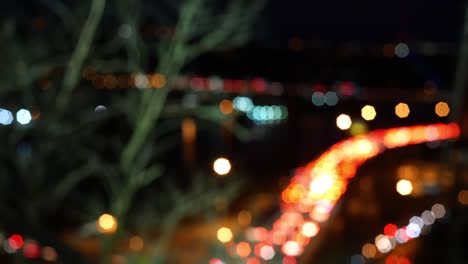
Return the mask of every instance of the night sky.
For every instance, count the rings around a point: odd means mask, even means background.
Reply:
[[[307,39],[322,39],[334,41],[364,41],[368,42],[409,41],[413,40],[420,41],[452,42],[458,40],[463,22],[464,8],[465,1],[459,0],[444,1],[436,0],[428,0],[360,1],[333,0],[325,1],[314,1],[294,0],[290,1],[276,0],[270,0],[264,19],[262,23],[268,24],[264,27],[269,31],[266,38],[274,43],[295,36]]]

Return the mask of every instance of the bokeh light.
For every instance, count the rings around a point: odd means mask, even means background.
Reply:
[[[45,247],[43,247],[41,251],[42,251],[41,253],[42,257],[45,261],[52,262],[56,261],[58,257],[58,255],[55,249],[51,247],[47,246]]]
[[[226,243],[232,240],[233,235],[231,230],[229,228],[225,227],[221,227],[217,232],[217,236],[218,240],[222,242],[222,243]]]
[[[318,224],[314,222],[306,222],[302,227],[302,233],[307,237],[313,237],[317,235],[320,229]]]
[[[373,258],[376,256],[377,252],[377,248],[373,244],[367,243],[362,248],[361,252],[364,257],[368,259]]]
[[[23,237],[21,235],[17,234],[12,234],[8,239],[8,244],[10,248],[16,251],[17,250],[23,247],[24,243]]]
[[[422,218],[425,225],[432,225],[435,221],[436,218],[435,217],[434,213],[431,211],[427,210],[422,213],[421,218]]]
[[[268,261],[269,260],[273,259],[275,255],[275,252],[272,246],[266,245],[264,245],[260,250],[260,255],[263,259]]]
[[[404,103],[400,103],[396,105],[395,110],[395,114],[400,118],[404,118],[408,117],[410,113],[410,109],[408,105],[409,104]]]
[[[337,127],[342,130],[346,130],[350,128],[352,124],[352,121],[349,115],[343,114],[342,114],[337,117],[336,122]]]
[[[338,96],[337,96],[336,92],[335,92],[330,91],[326,93],[324,97],[325,101],[325,103],[329,106],[333,106],[337,105],[337,104],[339,100]]]
[[[13,121],[14,120],[13,115],[11,112],[5,109],[1,109],[0,107],[0,124],[5,125],[10,125]]]
[[[41,255],[41,249],[37,242],[33,241],[30,241],[24,244],[23,253],[25,257],[30,258],[32,259],[37,258]]]
[[[410,54],[410,50],[408,45],[405,43],[400,43],[395,46],[395,55],[400,58],[406,58]]]
[[[97,222],[97,228],[100,233],[107,234],[111,234],[116,232],[118,226],[117,219],[112,215],[108,214],[104,214],[100,216]]]
[[[325,97],[323,93],[321,92],[314,92],[312,95],[312,103],[316,106],[323,106],[325,103]]]
[[[399,194],[403,196],[406,196],[412,193],[413,189],[413,187],[412,183],[408,180],[401,179],[403,180],[398,181],[396,187],[396,189]]]
[[[249,243],[247,242],[241,242],[237,244],[236,248],[236,252],[239,256],[244,258],[249,256],[251,252],[251,248]]]
[[[364,120],[369,121],[374,120],[377,114],[377,113],[374,107],[370,105],[365,105],[361,110],[361,115]]]
[[[436,204],[432,206],[431,210],[435,217],[439,219],[444,217],[446,213],[445,207],[443,205],[439,204]]]
[[[243,112],[248,112],[252,110],[254,106],[254,105],[251,98],[247,97],[237,97],[233,99],[233,105],[236,110]]]
[[[19,123],[23,125],[29,124],[31,122],[32,118],[30,111],[25,109],[20,109],[16,114],[16,118],[18,122]]]
[[[225,158],[219,158],[215,160],[213,164],[213,169],[217,174],[222,176],[226,175],[230,172],[231,168],[231,164],[229,160]]]
[[[234,108],[233,107],[233,103],[229,100],[222,100],[219,105],[220,112],[226,115],[230,114],[232,113]]]
[[[141,251],[144,247],[144,240],[139,236],[134,236],[130,238],[129,243],[129,248],[133,251]]]
[[[468,190],[463,190],[458,193],[458,202],[463,205],[468,205]]]
[[[283,244],[282,251],[285,255],[290,256],[298,256],[302,254],[303,250],[302,246],[300,245],[295,241],[287,241],[287,242]]]
[[[415,238],[419,236],[421,232],[421,229],[418,224],[412,223],[411,223],[407,226],[406,231],[406,233],[408,237],[413,238]]]
[[[435,106],[435,110],[434,108],[436,115],[438,115],[440,117],[444,117],[448,116],[450,112],[450,108],[448,104],[445,102],[438,102]]]
[[[380,235],[375,238],[375,244],[377,248],[381,253],[385,253],[389,252],[392,248],[392,244],[390,240],[387,236],[383,235]]]

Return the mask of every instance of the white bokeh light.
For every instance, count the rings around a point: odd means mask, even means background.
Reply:
[[[23,125],[29,124],[31,122],[32,118],[30,111],[25,109],[20,109],[16,114],[16,118],[18,122],[19,123]]]

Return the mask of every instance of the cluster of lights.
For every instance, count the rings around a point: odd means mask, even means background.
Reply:
[[[3,237],[0,233],[0,243],[3,247],[4,252],[8,254],[14,254],[21,251],[26,258],[31,259],[37,259],[41,258],[47,262],[54,262],[58,260],[58,255],[55,249],[48,246],[42,247],[35,241],[31,239],[24,238],[21,234],[13,234],[4,240]]]
[[[245,235],[248,241],[242,241],[241,245],[235,244],[225,244],[229,247],[234,245],[238,250],[238,255],[248,263],[259,263],[267,257],[280,256],[279,252],[282,252],[283,263],[297,263],[295,258],[302,254],[306,245],[319,233],[321,224],[327,221],[335,205],[346,190],[349,180],[355,176],[356,170],[362,163],[387,149],[426,142],[458,138],[460,133],[458,125],[454,123],[450,124],[438,124],[378,130],[364,135],[356,136],[338,143],[333,146],[316,160],[297,170],[296,174],[282,193],[281,216],[273,224],[271,230],[261,227],[252,227],[247,229]],[[389,231],[395,238],[391,240],[388,232],[376,239],[374,247],[381,252],[392,249],[395,243],[419,236],[421,229],[419,218],[412,219],[406,227]],[[429,225],[434,219],[443,217],[445,210],[441,205],[434,205],[431,211],[425,212],[420,217],[425,225]],[[234,239],[231,230],[221,229],[218,232],[218,239],[225,243]],[[371,253],[375,251],[367,246],[367,250]],[[235,248],[229,252],[237,252]],[[246,248],[255,249],[250,251]],[[260,252],[269,252],[264,254]]]
[[[288,116],[288,111],[286,107],[281,105],[282,106],[278,106],[275,105],[271,106],[257,106],[253,107],[253,109],[247,113],[247,117],[253,121],[261,124],[278,122],[287,118]]]
[[[239,96],[234,98],[232,102],[233,104],[233,108],[238,111],[246,113],[248,118],[253,121],[260,124],[267,124],[271,123],[278,122],[287,118],[288,116],[288,111],[286,107],[281,105],[277,106],[278,105],[268,106],[255,106],[251,98],[242,96]]]
[[[340,114],[336,119],[336,123],[337,127],[341,130],[345,130],[352,129],[353,122],[350,116],[346,114]],[[374,106],[370,105],[366,105],[361,108],[361,117],[366,121],[371,121],[375,119],[377,115],[377,112]],[[409,105],[400,101],[395,107],[394,111],[396,116],[403,119],[409,116],[411,111]],[[434,108],[435,114],[440,117],[444,117],[448,116],[450,112],[450,108],[448,103],[441,101],[436,104]],[[364,124],[359,123],[358,127],[354,128],[357,130],[353,135],[361,134],[360,132],[365,131],[365,127],[361,126]],[[323,105],[323,103],[317,104],[317,100],[313,105]]]
[[[407,225],[399,228],[394,224],[390,223],[386,225],[383,230],[383,233],[375,237],[374,243],[366,243],[362,248],[361,253],[353,256],[355,260],[359,259],[359,262],[352,259],[351,263],[365,263],[365,259],[371,259],[379,257],[383,254],[386,254],[390,252],[399,244],[403,244],[413,239],[417,238],[422,234],[429,231],[430,226],[438,219],[440,219],[444,217],[446,213],[445,207],[440,204],[434,204],[430,210],[426,210],[419,216],[414,216],[410,218]],[[397,256],[390,254],[387,258],[386,263],[388,263],[389,259],[392,260]],[[405,263],[411,263],[405,257],[403,261]],[[402,263],[400,258],[399,262],[389,262],[392,263]]]
[[[18,123],[22,125],[26,125],[30,123],[33,119],[33,118],[29,110],[25,109],[20,109],[16,114],[15,116]],[[7,126],[12,124],[14,120],[14,117],[12,112],[8,110],[0,108],[0,124]]]

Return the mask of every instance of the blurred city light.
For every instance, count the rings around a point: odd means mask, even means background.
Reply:
[[[272,246],[266,245],[264,245],[260,250],[260,255],[263,259],[268,261],[269,260],[273,259],[275,255],[275,252]]]
[[[405,43],[400,43],[395,46],[395,55],[400,58],[406,58],[410,54],[410,50],[408,45]]]
[[[463,190],[458,193],[458,202],[463,205],[468,205],[468,190]]]
[[[233,105],[236,110],[247,113],[253,109],[254,105],[251,98],[247,97],[237,97],[233,99]]]
[[[325,103],[329,106],[333,106],[337,105],[337,104],[339,100],[338,96],[337,96],[336,92],[335,92],[330,91],[326,93],[324,97],[325,101]]]
[[[350,128],[352,124],[352,121],[349,115],[344,114],[340,114],[337,118],[336,120],[336,124],[338,128],[342,130],[346,130]]]
[[[448,116],[450,112],[450,108],[448,104],[445,102],[438,102],[435,106],[435,113],[440,117],[444,117]]]
[[[13,114],[9,111],[5,109],[1,109],[0,107],[0,124],[5,125],[10,125],[13,121]]]
[[[23,247],[24,243],[23,237],[21,235],[17,234],[12,234],[8,239],[8,243],[9,247],[15,251]]]
[[[58,256],[57,252],[54,248],[47,246],[45,247],[43,247],[41,251],[41,255],[44,260],[50,262],[54,262],[57,260]]]
[[[389,252],[392,248],[392,244],[390,240],[387,236],[383,235],[380,235],[375,238],[375,244],[377,248],[381,253],[385,253]]]
[[[446,213],[445,207],[443,205],[439,204],[436,204],[432,206],[431,210],[435,217],[439,219],[444,217]]]
[[[302,233],[307,237],[313,237],[317,235],[320,229],[317,223],[313,222],[306,222],[302,227]]]
[[[365,105],[361,110],[361,116],[362,116],[364,120],[369,121],[374,120],[377,114],[375,109],[374,107],[370,105]]]
[[[425,225],[432,225],[435,221],[436,218],[435,217],[433,212],[428,210],[427,210],[422,213],[421,218],[422,218]]]
[[[219,110],[220,108],[221,113],[226,114],[224,115],[231,114],[233,111],[233,103],[229,100],[222,100],[219,105]]]
[[[230,172],[231,168],[231,164],[229,160],[225,158],[219,158],[215,160],[213,164],[213,169],[217,174],[222,176],[226,175]]]
[[[312,95],[312,103],[316,106],[323,106],[325,103],[325,97],[323,93],[321,92],[314,92]]]
[[[34,241],[29,241],[24,245],[23,252],[24,256],[31,259],[38,258],[41,254],[41,249],[39,245]]]
[[[116,232],[118,224],[117,223],[117,219],[113,216],[109,214],[104,214],[100,216],[97,222],[97,229],[100,233],[107,234],[111,234]]]
[[[225,264],[221,259],[217,258],[213,258],[209,260],[208,264]]]
[[[319,176],[315,178],[314,178],[310,184],[310,189],[312,193],[318,194],[322,194],[326,193],[328,189],[330,189],[333,185],[333,179],[330,175],[324,174],[323,174]]]
[[[406,196],[412,193],[413,189],[413,186],[411,182],[407,180],[401,180],[397,182],[396,189],[399,194],[403,196]]]
[[[223,228],[218,229],[217,234],[217,239],[223,243],[226,243],[232,240],[233,236],[232,232],[229,228],[225,227],[221,227]]]
[[[396,105],[395,110],[395,114],[400,118],[404,118],[408,117],[410,113],[410,109],[408,105],[409,104],[404,103],[400,103]]]
[[[411,238],[415,238],[419,236],[421,232],[421,229],[418,224],[412,223],[411,223],[407,226],[406,230],[406,234]]]
[[[144,240],[139,236],[134,236],[130,238],[129,243],[129,248],[133,251],[141,251],[144,247]]]
[[[376,256],[377,252],[377,248],[373,244],[367,243],[362,248],[361,252],[364,257],[368,259],[373,258]]]
[[[236,249],[237,255],[239,255],[241,257],[245,258],[249,256],[251,252],[251,248],[249,243],[247,242],[241,242],[237,244]]]
[[[283,244],[282,251],[285,255],[290,256],[298,256],[302,254],[303,250],[303,248],[295,241],[287,241],[287,242]]]
[[[19,123],[23,125],[29,124],[31,122],[32,118],[30,111],[25,109],[20,109],[16,114],[16,118],[18,122]]]

